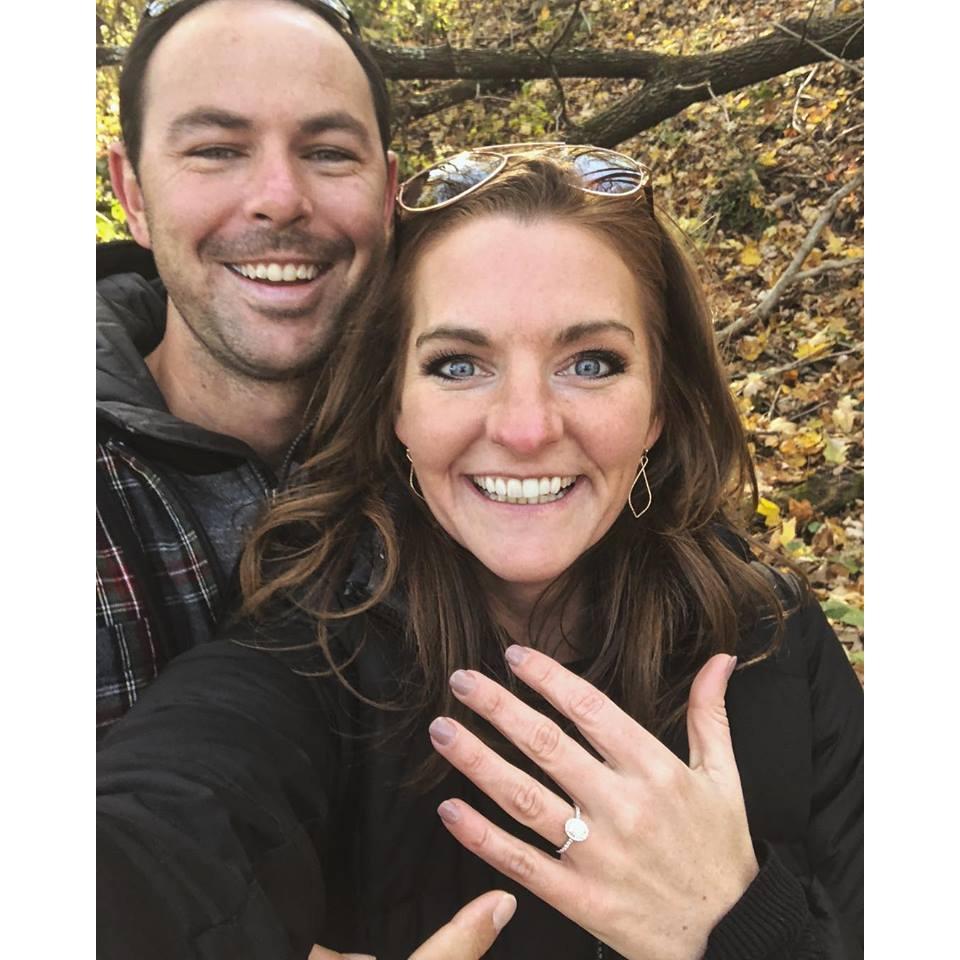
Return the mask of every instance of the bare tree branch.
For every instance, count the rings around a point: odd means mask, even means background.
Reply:
[[[827,54],[812,47],[811,41],[832,54],[844,49],[848,40],[854,37],[852,57],[862,56],[862,14],[811,21],[788,21],[779,27],[806,29],[804,39],[798,40],[772,32],[755,40],[721,51],[690,56],[677,56],[630,49],[608,50],[577,48],[552,51],[550,61],[558,76],[649,80],[668,77],[674,83],[700,83],[711,78],[726,65],[742,68],[742,63],[782,58],[789,65],[775,71],[758,74],[757,80],[820,60]],[[543,79],[552,77],[551,67],[539,55],[522,50],[488,49],[456,49],[449,46],[425,47],[401,47],[390,45],[371,45],[371,51],[388,79],[399,80],[510,79],[514,80]],[[122,61],[126,48],[97,45],[97,67],[113,65]],[[724,86],[714,79],[714,89],[721,93],[736,88]]]
[[[815,267],[810,269],[796,274],[793,278],[793,284],[816,277],[824,273],[841,269],[864,263],[864,257],[852,257],[838,260],[823,261]]]
[[[583,122],[570,141],[613,146],[679,112],[692,103],[748,86],[822,59],[822,55],[805,40],[799,40],[773,32],[742,45],[713,53],[684,57],[661,57],[654,73],[639,90],[624,97],[608,109]],[[814,21],[809,24],[807,36],[820,40],[823,47],[831,51],[846,49],[854,56],[863,56],[862,16],[858,15]]]
[[[840,57],[835,55],[820,45],[811,40],[806,35],[799,34],[792,30],[784,24],[776,24],[775,28],[797,39],[810,44],[815,49],[831,60],[857,73],[861,76],[864,76],[864,71],[858,66]]]
[[[739,334],[769,316],[786,289],[796,281],[800,268],[814,246],[823,230],[833,216],[841,200],[861,186],[864,179],[863,170],[857,176],[833,193],[821,211],[793,258],[776,283],[752,312],[746,316],[726,326],[716,333],[716,340],[722,341]]]
[[[464,80],[426,91],[421,96],[408,96],[397,104],[396,114],[399,121],[404,122],[420,119],[469,100],[482,97],[503,94],[512,85],[501,83],[494,85],[485,82]]]

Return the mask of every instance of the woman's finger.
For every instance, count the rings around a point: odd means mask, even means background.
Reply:
[[[517,882],[544,901],[570,916],[570,905],[582,898],[582,882],[570,863],[566,863],[528,845],[492,823],[460,799],[449,799],[440,804],[438,812],[446,828],[463,846],[507,877]]]
[[[460,701],[488,721],[554,780],[563,790],[580,799],[586,799],[577,790],[587,782],[594,784],[600,792],[614,787],[605,768],[583,747],[563,732],[557,724],[520,700],[502,686],[484,675],[472,670],[458,670],[450,678],[451,689]]]
[[[531,648],[514,645],[506,650],[507,662],[516,676],[546,699],[559,711],[571,720],[613,769],[644,773],[663,773],[681,762],[651,734],[590,683],[564,668],[553,659]]]
[[[452,719],[440,716],[429,727],[432,743],[437,751],[518,822],[530,828],[550,842],[559,847],[565,839],[564,824],[572,814],[571,805],[533,778],[508,762],[467,729]],[[600,769],[601,765],[587,755],[591,764]]]
[[[703,769],[715,779],[728,779],[731,774],[739,781],[739,775],[734,754],[725,704],[725,695],[728,681],[736,664],[736,658],[725,654],[719,654],[710,658],[698,673],[692,685],[688,704],[687,717],[690,768],[694,770]]]

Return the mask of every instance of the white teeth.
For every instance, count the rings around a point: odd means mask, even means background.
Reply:
[[[266,280],[276,283],[288,283],[300,280],[312,280],[321,273],[321,268],[315,264],[300,264],[272,262],[268,263],[234,264],[234,269],[242,275],[250,279]]]
[[[576,481],[576,476],[559,476],[521,479],[484,475],[479,475],[472,478],[474,485],[491,500],[515,504],[541,504],[553,502],[565,496]]]

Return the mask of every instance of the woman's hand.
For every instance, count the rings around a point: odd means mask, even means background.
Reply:
[[[490,679],[474,671],[456,671],[449,682],[457,698],[496,727],[547,774],[570,798],[561,797],[513,766],[455,721],[439,717],[429,727],[434,748],[518,821],[559,847],[566,841],[565,824],[577,803],[590,834],[583,842],[573,842],[559,859],[527,845],[494,825],[461,800],[445,800],[438,812],[457,841],[626,957],[689,960],[703,956],[710,931],[740,897],[758,872],[723,700],[727,682],[736,660],[723,654],[712,657],[698,673],[691,690],[687,720],[691,765],[686,765],[594,687],[536,650],[514,646],[506,654],[515,674],[574,722],[605,762],[596,759],[557,726]]]
[[[516,907],[516,898],[502,891],[492,891],[473,899],[411,955],[410,960],[480,960],[492,946],[499,933],[512,917]],[[343,954],[315,945],[306,960],[376,960],[366,954],[347,953]]]

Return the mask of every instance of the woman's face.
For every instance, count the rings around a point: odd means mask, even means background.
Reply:
[[[412,277],[412,327],[407,350],[395,433],[409,451],[420,489],[431,511],[443,528],[498,578],[511,585],[543,588],[605,535],[625,505],[644,449],[652,445],[661,429],[653,417],[652,373],[639,286],[613,248],[583,227],[552,219],[523,223],[508,216],[492,215],[475,218],[446,234],[423,253]],[[645,488],[634,496],[639,509],[646,501]]]

